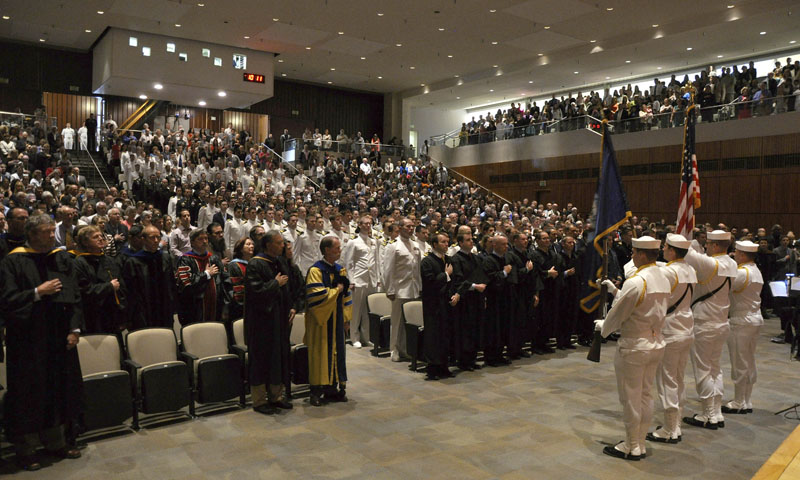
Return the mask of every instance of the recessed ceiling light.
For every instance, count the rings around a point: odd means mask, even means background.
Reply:
[[[147,96],[143,94],[141,94],[140,96],[139,94],[139,99],[145,100],[146,98],[147,100]]]
[[[412,70],[416,69],[415,68],[415,66],[410,66],[409,68]]]
[[[344,35],[344,32],[343,31],[339,31],[338,34],[340,35]]]
[[[1,17],[5,20],[9,20],[10,18],[10,16],[4,15]]]
[[[163,89],[163,85],[159,83],[157,83],[153,85],[153,87],[154,89],[159,90]]]
[[[423,87],[426,85],[423,83],[421,83],[420,86]]]
[[[453,76],[455,77],[453,78],[458,78],[461,76],[457,74]]]
[[[548,26],[544,26],[545,31],[546,30],[548,30],[552,27]]]
[[[279,59],[278,61],[279,63],[283,63],[285,61],[283,59]]]
[[[379,13],[376,14],[380,17],[384,16],[384,14],[379,12]]]
[[[272,19],[274,22],[278,22],[279,20],[279,18],[274,18]]]
[[[206,104],[207,103],[203,100],[201,100],[197,103],[201,106],[205,106]]]
[[[727,5],[727,8],[730,9],[734,8],[736,6],[734,5],[730,4],[732,5]]]
[[[402,44],[400,43],[396,43],[396,47],[402,47]]]
[[[528,83],[531,84],[534,82],[531,80],[529,80]]]
[[[608,11],[612,11],[615,9],[612,7],[607,7],[606,10]]]
[[[717,55],[717,58],[723,58],[723,55]]]
[[[795,44],[796,42],[796,40],[793,40],[788,43],[792,44]]]
[[[85,33],[90,33],[93,31],[89,29],[85,29]]]
[[[104,11],[99,11],[101,10],[97,11],[97,14],[102,15],[104,14]]]
[[[539,58],[540,57],[544,55],[543,53],[538,53]]]
[[[572,72],[577,75],[578,74],[580,73],[577,71]]]
[[[330,68],[331,71],[335,71],[336,69],[333,67]]]
[[[459,96],[457,96],[456,99],[458,100],[462,97]]]
[[[311,48],[312,47],[308,46],[304,48],[307,50],[311,50]]]
[[[493,68],[498,68],[498,65],[493,65]]]
[[[442,32],[445,31],[445,28],[440,27],[439,29],[438,27],[438,31]]]
[[[760,31],[760,35],[766,35],[767,32],[766,31],[762,31],[761,33]]]
[[[328,81],[327,84],[329,84],[329,85],[334,83],[332,81]]]
[[[597,40],[590,40],[590,43],[596,43]]]
[[[687,51],[691,51],[694,49],[691,47],[687,47],[686,49]]]
[[[659,66],[658,68],[657,66],[657,70],[660,70],[664,67]]]
[[[608,80],[611,78],[608,76],[606,76],[605,79]]]
[[[177,24],[176,22],[175,27],[176,27],[180,28],[181,26],[181,24]]]
[[[197,6],[199,7],[203,7],[206,5],[203,3],[198,3]]]
[[[655,28],[659,27],[659,24],[652,24],[652,27]]]
[[[366,57],[363,56],[359,58],[362,60],[366,60]]]
[[[220,97],[226,97],[226,92],[224,91],[220,91],[216,94]]]
[[[286,77],[288,75],[286,73],[282,73],[281,75],[282,77]]]
[[[245,36],[242,38],[246,39],[250,39],[250,36]]]
[[[492,13],[496,13],[497,10],[495,9],[490,9],[489,12]]]
[[[492,45],[496,45],[499,43],[496,41],[492,41],[491,43]]]
[[[490,89],[489,92],[494,92],[494,89]]]
[[[380,79],[384,78],[381,76],[376,77],[379,79]]]
[[[40,42],[44,42],[47,41],[43,38],[40,38],[39,40]]]
[[[453,58],[453,55],[447,55],[448,58]]]
[[[626,60],[625,62],[626,64],[630,64],[631,62],[631,60]]]

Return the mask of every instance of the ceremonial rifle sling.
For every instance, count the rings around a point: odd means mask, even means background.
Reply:
[[[715,295],[718,292],[726,285],[730,285],[731,281],[731,277],[726,277],[726,279],[721,285],[711,292],[704,295],[693,301],[691,307],[694,307],[695,305],[708,299]]]
[[[673,313],[682,302],[686,296],[688,292],[692,291],[692,285],[688,283],[684,292],[680,298],[672,305],[667,309],[667,315]]]

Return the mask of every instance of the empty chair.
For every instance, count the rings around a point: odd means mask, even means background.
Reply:
[[[403,304],[403,312],[406,322],[405,327],[406,331],[407,351],[411,359],[410,369],[416,371],[418,358],[423,357],[424,327],[422,301],[412,301]]]
[[[194,402],[205,404],[224,402],[239,396],[239,406],[245,406],[245,394],[240,357],[234,354],[230,353],[227,333],[224,324],[215,322],[204,322],[184,326],[181,330],[181,355],[186,359],[190,369],[193,400],[190,404],[190,413],[194,416]]]
[[[186,363],[178,360],[178,348],[176,338],[172,329],[162,328],[146,328],[127,333],[126,340],[128,358],[123,362],[135,375],[135,396],[137,406],[142,413],[151,414],[178,411],[191,403],[192,394],[189,382],[189,371]]]
[[[131,373],[122,369],[123,356],[119,336],[105,334],[81,336],[77,346],[83,379],[84,425],[88,431],[122,425],[128,418],[133,418],[133,427],[138,429],[138,415],[131,390],[132,380]]]
[[[238,319],[233,322],[231,329],[233,340],[232,338],[231,351],[239,356],[241,367],[241,374],[244,385],[247,386],[249,382],[248,371],[247,371],[249,359],[244,331],[244,319]]]
[[[367,300],[369,313],[370,327],[370,340],[374,346],[371,352],[372,356],[377,356],[383,351],[388,350],[390,334],[392,305],[385,293],[374,293],[369,295]]]
[[[303,385],[308,384],[309,380],[308,361],[308,351],[307,347],[304,343],[305,329],[305,317],[304,313],[300,313],[295,316],[290,334],[291,351],[290,352],[291,378],[292,383],[299,385]]]

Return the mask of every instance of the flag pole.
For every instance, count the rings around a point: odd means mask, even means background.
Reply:
[[[607,286],[602,282],[608,278],[608,242],[606,237],[603,237],[603,254],[601,272],[601,279],[599,299],[602,305],[601,318],[604,319],[607,313]],[[602,344],[603,338],[601,332],[595,329],[593,335],[593,339],[587,356],[587,360],[597,363],[600,361]],[[602,172],[602,154],[604,146],[605,137],[608,133],[608,120],[604,119],[602,123],[601,156],[601,167],[600,171]],[[602,183],[602,178],[598,180]]]

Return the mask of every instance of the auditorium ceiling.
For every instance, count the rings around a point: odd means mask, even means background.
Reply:
[[[31,2],[0,0],[0,38],[87,51],[107,27],[117,27],[276,53],[275,77],[383,93],[400,92],[413,106],[434,105],[466,108],[502,100],[629,79],[654,72],[715,65],[756,55],[791,52],[800,38],[800,1],[782,0],[509,0],[206,0],[202,1],[150,0],[38,0]]]

